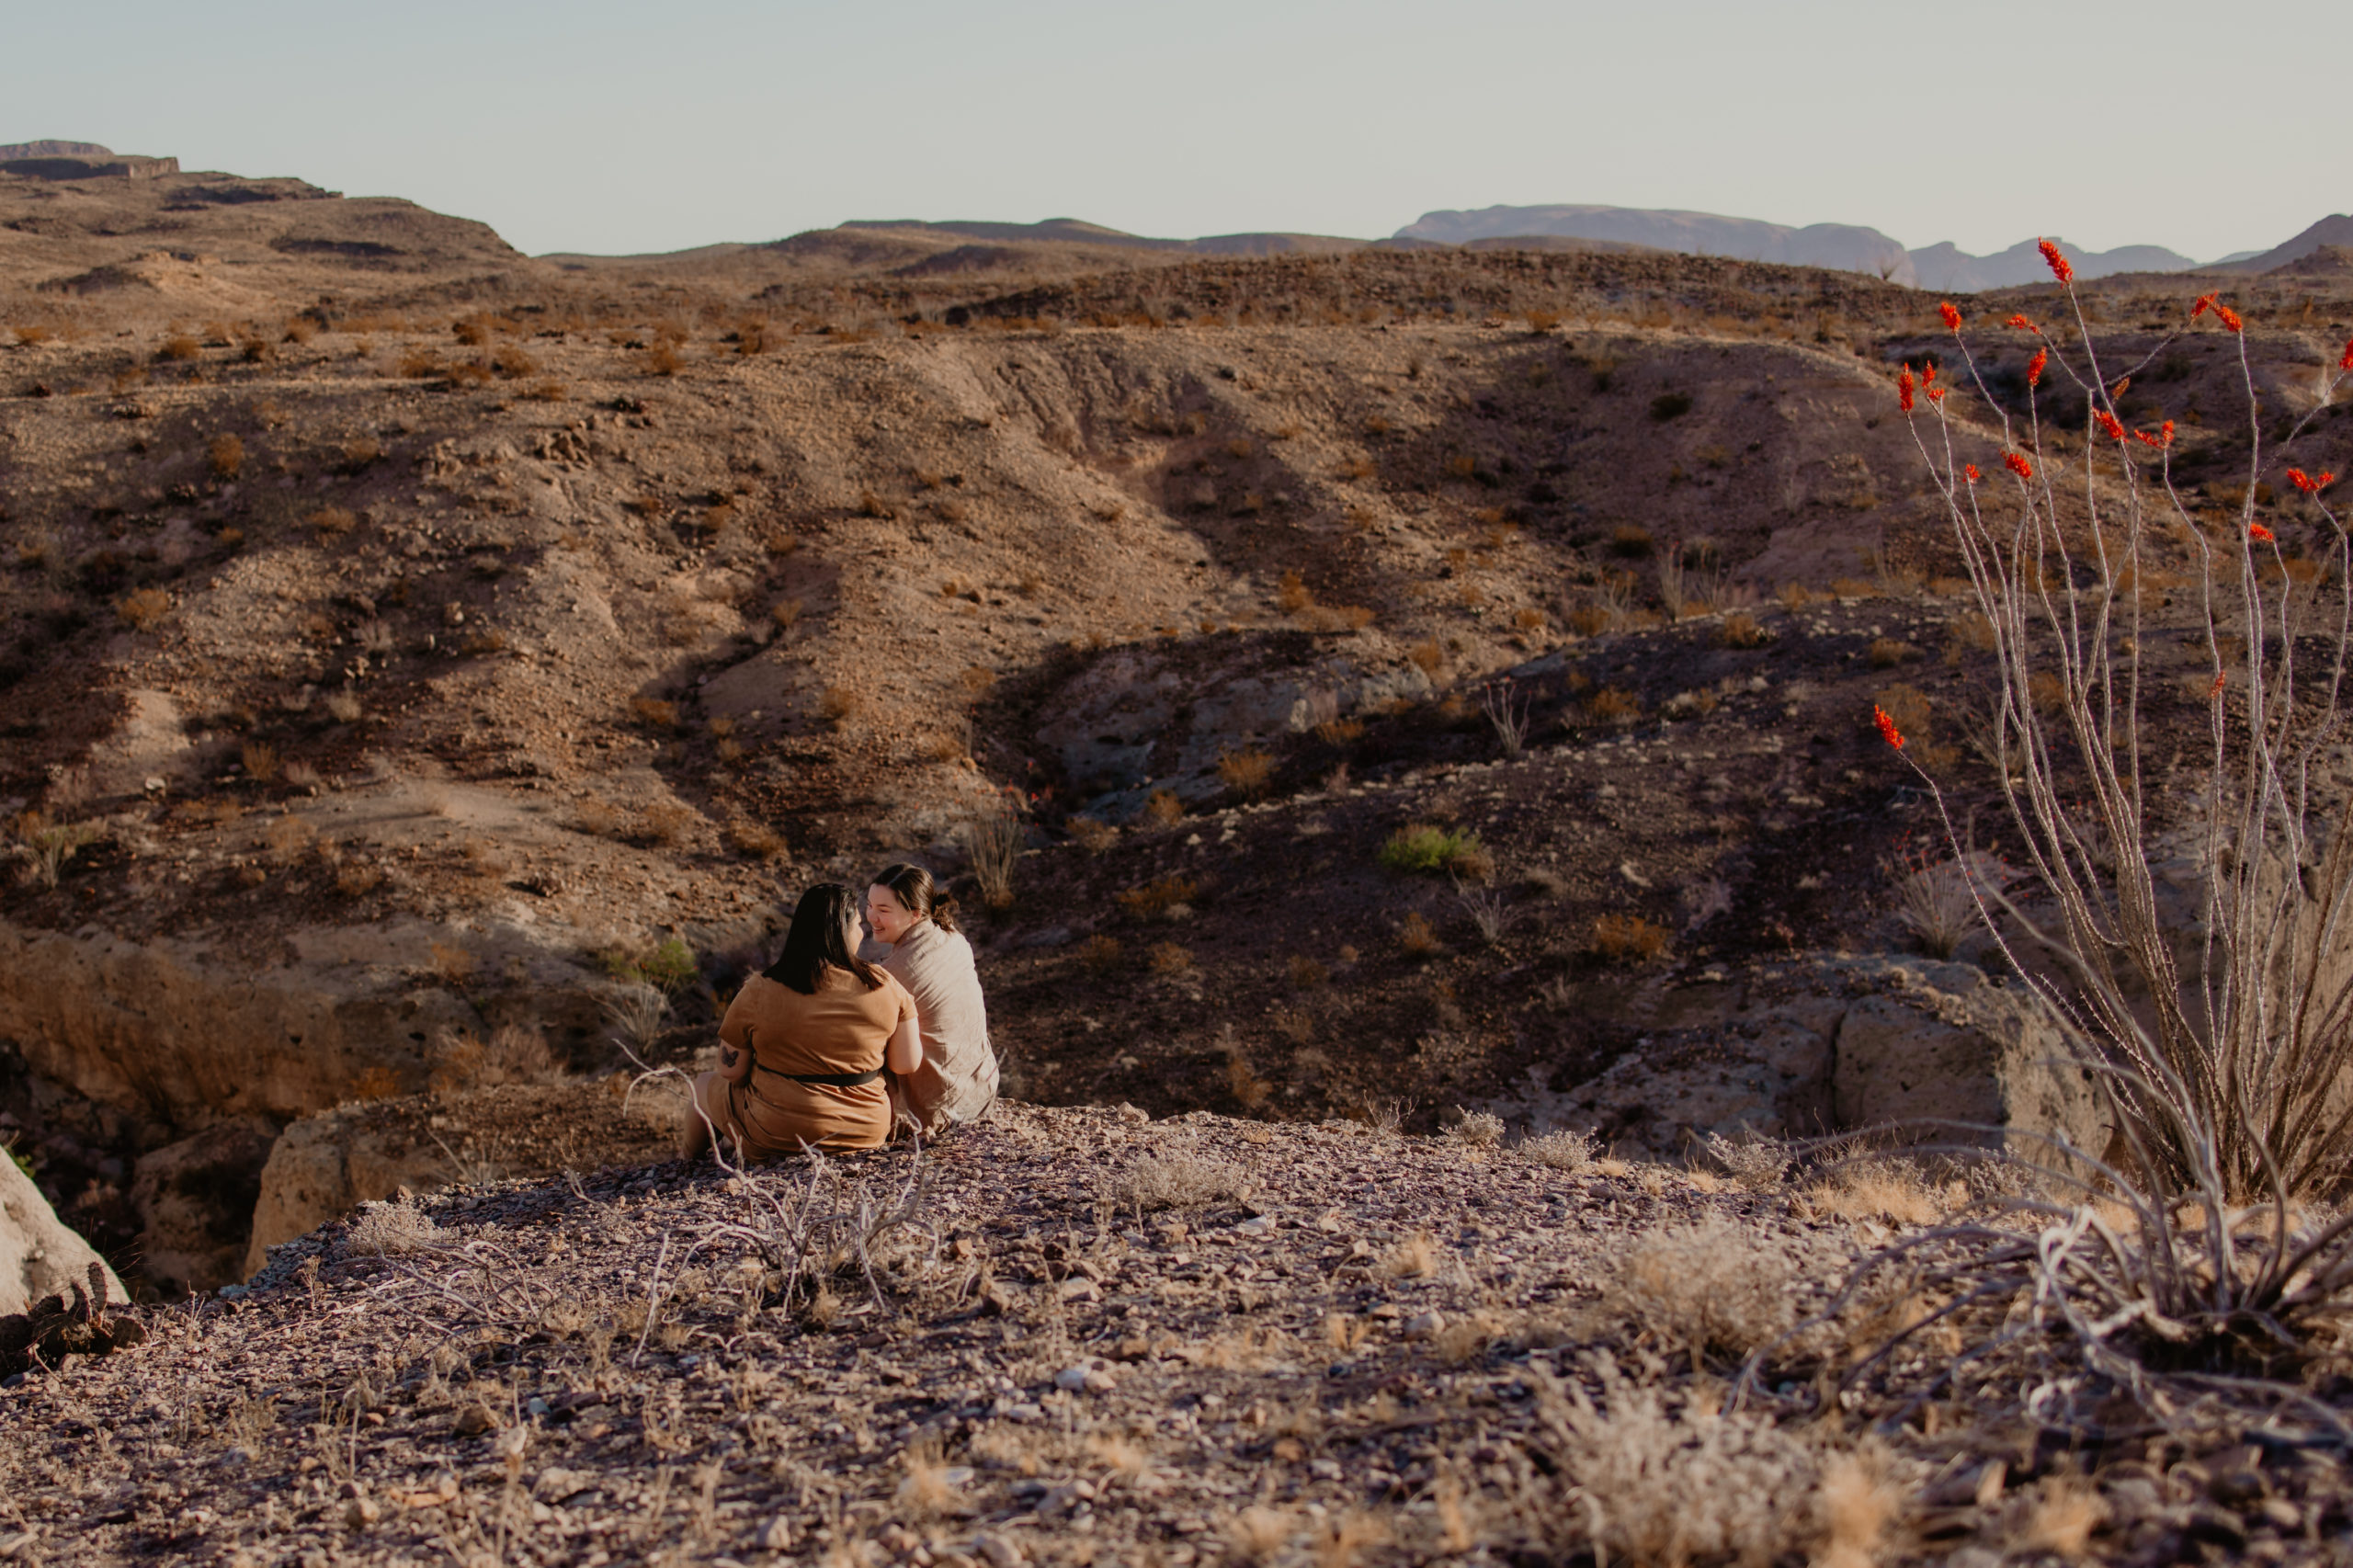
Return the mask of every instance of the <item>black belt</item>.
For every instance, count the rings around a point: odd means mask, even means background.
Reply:
[[[884,1075],[882,1068],[858,1074],[791,1074],[755,1062],[756,1071],[763,1072],[805,1085],[847,1088],[863,1085],[881,1079]]]

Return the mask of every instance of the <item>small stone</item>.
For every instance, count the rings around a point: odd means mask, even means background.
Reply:
[[[1026,1561],[1018,1547],[1004,1537],[991,1534],[980,1534],[973,1539],[972,1549],[995,1568],[1021,1568]]]
[[[1059,1292],[1063,1301],[1096,1301],[1101,1299],[1101,1290],[1094,1281],[1081,1275],[1074,1275],[1061,1282]]]
[[[381,1506],[375,1499],[369,1497],[354,1497],[347,1503],[344,1512],[345,1522],[351,1528],[359,1528],[375,1524],[381,1517]]]
[[[755,1538],[756,1545],[763,1551],[784,1551],[792,1549],[794,1536],[790,1517],[779,1516],[770,1519],[761,1526]]]
[[[1082,1392],[1086,1390],[1090,1373],[1089,1369],[1083,1365],[1075,1365],[1063,1369],[1055,1375],[1054,1381],[1056,1387],[1068,1392]]]
[[[1418,1339],[1431,1337],[1445,1326],[1446,1320],[1443,1314],[1434,1310],[1415,1314],[1405,1322],[1403,1332],[1407,1337]]]
[[[1099,1369],[1088,1371],[1084,1384],[1085,1392],[1098,1395],[1111,1392],[1117,1388],[1117,1381],[1110,1374]]]
[[[2294,1532],[2302,1527],[2302,1514],[2296,1505],[2284,1499],[2274,1497],[2265,1499],[2256,1506],[2254,1511],[2260,1519],[2283,1532]]]
[[[1137,1123],[1147,1123],[1151,1120],[1150,1113],[1131,1103],[1122,1102],[1117,1108],[1116,1114],[1122,1120]]]
[[[461,1436],[479,1436],[495,1427],[497,1424],[495,1415],[485,1404],[475,1403],[464,1406],[453,1419],[452,1430]]]

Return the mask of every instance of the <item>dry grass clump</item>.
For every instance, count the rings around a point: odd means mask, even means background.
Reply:
[[[1172,790],[1165,789],[1151,791],[1142,809],[1142,816],[1149,824],[1164,827],[1172,825],[1183,817],[1184,810],[1181,799]]]
[[[407,1199],[398,1201],[363,1203],[341,1244],[345,1256],[387,1257],[408,1256],[436,1249],[445,1238],[436,1221]]]
[[[1597,917],[1594,924],[1592,950],[1606,961],[1614,963],[1631,962],[1644,964],[1655,961],[1665,954],[1670,935],[1667,928],[1637,915],[1613,915]]]
[[[1591,1165],[1595,1154],[1595,1140],[1588,1134],[1568,1130],[1561,1130],[1523,1139],[1517,1147],[1523,1155],[1549,1167],[1566,1172],[1581,1171]]]
[[[1092,855],[1101,855],[1118,840],[1119,829],[1090,816],[1075,815],[1068,818],[1064,825],[1073,841]]]
[[[1733,1139],[1711,1131],[1706,1140],[1707,1153],[1719,1164],[1743,1187],[1752,1190],[1766,1190],[1779,1186],[1794,1162],[1796,1151],[1789,1142],[1757,1134],[1751,1128],[1747,1136]]]
[[[1192,879],[1173,874],[1120,892],[1115,896],[1122,910],[1134,919],[1181,918],[1179,912],[1189,912],[1190,903],[1199,893],[1199,884]]]
[[[1597,1408],[1581,1386],[1545,1381],[1540,1414],[1570,1483],[1552,1534],[1590,1549],[1596,1560],[1676,1568],[1693,1562],[1761,1564],[1799,1556],[1821,1537],[1813,1495],[1818,1460],[1809,1445],[1757,1416],[1719,1415],[1698,1403],[1671,1411],[1661,1389],[1629,1385],[1610,1363],[1602,1363],[1604,1408]]]
[[[209,446],[207,455],[210,470],[215,477],[224,482],[234,481],[242,471],[245,457],[245,449],[241,438],[233,434],[223,434],[214,438]]]
[[[1117,1207],[1141,1212],[1159,1210],[1195,1208],[1242,1197],[1251,1189],[1248,1173],[1238,1165],[1182,1146],[1143,1154],[1104,1182],[1101,1195]]]
[[[1274,759],[1268,753],[1254,747],[1236,752],[1222,752],[1217,764],[1217,772],[1222,782],[1237,794],[1246,799],[1256,799],[1265,793],[1274,771]]]
[[[1501,1118],[1490,1112],[1463,1110],[1457,1107],[1461,1118],[1445,1130],[1445,1138],[1457,1144],[1476,1148],[1489,1148],[1499,1144],[1506,1131],[1506,1125]]]
[[[973,812],[961,826],[959,835],[967,854],[969,865],[987,906],[1005,909],[1014,902],[1014,873],[1025,835],[1019,816],[1008,800],[998,795]]]
[[[148,631],[160,622],[172,608],[169,594],[159,588],[151,587],[137,590],[117,601],[115,608],[119,621],[136,631]]]
[[[1786,1244],[1712,1216],[1694,1224],[1656,1231],[1636,1244],[1604,1289],[1600,1306],[1606,1314],[1655,1334],[1699,1362],[1711,1356],[1737,1359],[1781,1336],[1796,1321],[1794,1292],[1801,1272]]]
[[[1851,1221],[1874,1221],[1924,1226],[1939,1222],[1946,1215],[1945,1198],[1913,1162],[1887,1157],[1858,1159],[1831,1168],[1819,1182],[1807,1189],[1803,1197],[1817,1213]]]

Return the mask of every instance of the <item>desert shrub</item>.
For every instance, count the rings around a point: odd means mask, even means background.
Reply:
[[[1221,752],[1217,766],[1218,777],[1228,788],[1245,799],[1256,799],[1265,793],[1274,771],[1274,759],[1268,753],[1254,747],[1236,752]]]
[[[1444,950],[1443,946],[1428,920],[1419,911],[1411,911],[1404,916],[1398,928],[1399,947],[1407,956],[1418,959],[1431,957]]]
[[[1183,818],[1184,812],[1181,800],[1173,790],[1164,789],[1151,791],[1142,809],[1142,814],[1148,824],[1166,828]]]
[[[685,359],[674,345],[665,342],[654,344],[644,352],[643,366],[646,374],[658,377],[673,377],[685,368]]]
[[[1917,657],[1918,651],[1911,645],[1895,639],[1882,637],[1875,639],[1870,645],[1866,656],[1868,664],[1874,669],[1893,668]]]
[[[1294,954],[1286,961],[1285,970],[1288,980],[1294,988],[1306,990],[1324,985],[1329,979],[1329,971],[1322,963],[1305,954]]]
[[[1094,975],[1108,974],[1117,968],[1123,956],[1122,944],[1108,935],[1097,934],[1089,937],[1077,948],[1077,956],[1082,966]]]
[[[208,468],[215,477],[225,482],[236,480],[242,471],[246,455],[243,440],[233,434],[225,433],[215,437],[207,447]]]
[[[1763,646],[1769,641],[1769,635],[1756,619],[1745,611],[1734,611],[1725,616],[1719,628],[1719,640],[1724,647],[1735,649],[1751,649]]]
[[[1312,593],[1308,589],[1299,573],[1286,570],[1282,574],[1278,586],[1277,600],[1278,608],[1286,614],[1295,614],[1307,608],[1313,601]]]
[[[406,1199],[389,1202],[362,1202],[339,1244],[344,1256],[355,1257],[396,1257],[436,1250],[448,1239],[433,1219]]]
[[[1944,1219],[1947,1204],[1915,1163],[1898,1157],[1879,1155],[1857,1157],[1829,1167],[1803,1194],[1807,1202],[1815,1212],[1847,1221],[1931,1226]]]
[[[1547,1385],[1540,1416],[1563,1471],[1575,1480],[1552,1530],[1563,1558],[1588,1551],[1596,1560],[1654,1568],[1803,1561],[1824,1540],[1813,1494],[1819,1464],[1814,1448],[1755,1415],[1719,1415],[1692,1403],[1672,1411],[1661,1388],[1629,1384],[1612,1363],[1604,1362],[1599,1406],[1579,1383]],[[1868,1551],[1813,1557],[1824,1568],[1859,1568],[1879,1559]]]
[[[1384,868],[1405,874],[1437,875],[1457,870],[1467,858],[1485,854],[1475,835],[1468,831],[1428,824],[1413,824],[1398,829],[1385,841],[1377,857]]]
[[[676,702],[643,695],[631,699],[630,709],[631,716],[641,722],[656,729],[676,729],[680,713]]]
[[[669,996],[688,987],[699,977],[699,968],[691,948],[681,938],[673,936],[656,943],[620,942],[598,949],[589,954],[592,964],[601,974],[624,985],[652,987]]]
[[[1938,858],[1921,847],[1906,846],[1884,869],[1894,891],[1897,918],[1928,956],[1947,960],[1981,922],[1978,888],[1990,901],[2017,879],[1995,857],[1980,852]]]
[[[240,760],[246,777],[261,783],[277,779],[279,769],[279,756],[276,748],[266,741],[254,740],[245,742],[241,748]]]
[[[158,348],[156,358],[160,360],[171,362],[185,362],[199,358],[202,347],[198,339],[185,333],[176,333],[167,337]]]
[[[733,849],[747,858],[773,863],[790,859],[790,845],[783,834],[767,825],[749,819],[739,819],[730,824],[726,832],[727,842]]]
[[[1142,1154],[1102,1183],[1102,1196],[1116,1208],[1143,1212],[1160,1210],[1195,1208],[1242,1197],[1252,1189],[1248,1175],[1239,1165],[1180,1146]]]
[[[1489,1148],[1499,1144],[1506,1131],[1506,1125],[1500,1117],[1486,1111],[1469,1111],[1458,1107],[1459,1118],[1445,1130],[1444,1136],[1450,1142],[1472,1148]]]
[[[1199,895],[1199,885],[1194,880],[1179,875],[1170,875],[1128,889],[1116,895],[1120,906],[1131,916],[1140,919],[1168,916],[1189,906]]]
[[[1670,937],[1667,928],[1637,915],[1608,915],[1595,919],[1592,933],[1592,950],[1604,960],[1614,963],[1651,963],[1665,956]]]
[[[1165,976],[1173,976],[1189,972],[1194,967],[1194,957],[1188,949],[1173,942],[1162,942],[1152,948],[1148,960],[1148,966],[1154,974]]]
[[[1602,1290],[1602,1307],[1608,1314],[1653,1334],[1693,1358],[1742,1358],[1775,1340],[1796,1324],[1796,1289],[1802,1275],[1788,1243],[1773,1234],[1711,1217],[1698,1223],[1654,1232],[1636,1242]]]
[[[857,688],[836,684],[826,687],[822,694],[818,705],[819,716],[839,728],[847,725],[864,710],[865,703],[863,696]]]
[[[1591,1135],[1568,1130],[1561,1130],[1523,1139],[1517,1148],[1524,1156],[1552,1168],[1567,1172],[1581,1171],[1592,1163],[1595,1153],[1595,1143]]]
[[[1014,900],[1014,873],[1024,835],[1022,823],[1011,801],[1003,796],[995,796],[968,817],[959,832],[975,881],[988,907],[1008,907]]]
[[[1778,1187],[1795,1160],[1797,1149],[1789,1142],[1759,1134],[1749,1129],[1746,1136],[1730,1139],[1711,1131],[1704,1143],[1709,1156],[1734,1177],[1742,1186],[1756,1191]]]
[[[149,630],[161,621],[172,608],[169,594],[159,588],[150,587],[135,591],[116,602],[115,608],[119,619],[125,625],[139,631]]]
[[[1630,724],[1641,715],[1640,700],[1631,694],[1617,687],[1610,687],[1599,689],[1585,699],[1582,708],[1586,722],[1594,726],[1622,727]]]
[[[355,515],[347,509],[335,506],[326,506],[314,510],[304,518],[305,522],[322,540],[335,539],[350,532],[358,523]]]
[[[1119,829],[1090,816],[1080,814],[1067,818],[1064,826],[1072,840],[1092,855],[1101,855],[1118,841]]]

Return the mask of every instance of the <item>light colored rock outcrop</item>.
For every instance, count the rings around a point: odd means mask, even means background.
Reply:
[[[344,1112],[331,1112],[295,1122],[278,1138],[262,1170],[241,1277],[249,1277],[267,1262],[268,1248],[339,1217],[361,1202],[389,1198],[404,1186],[419,1192],[447,1185],[454,1176],[452,1156],[434,1142],[418,1142],[404,1129],[373,1127]]]
[[[85,1280],[89,1266],[95,1262],[104,1268],[109,1294],[118,1301],[127,1297],[119,1279],[85,1239],[62,1221],[37,1186],[12,1159],[0,1154],[0,1315],[23,1312],[42,1298]]]
[[[1999,986],[1975,966],[1904,956],[1818,958],[1733,980],[1616,1000],[1608,1010],[1648,1025],[1632,1048],[1589,1082],[1553,1090],[1540,1067],[1523,1096],[1489,1107],[1531,1131],[1575,1128],[1635,1153],[1678,1156],[1711,1132],[1801,1138],[1866,1128],[1883,1128],[1893,1142],[2003,1145],[2027,1154],[2047,1153],[2052,1137],[2096,1152],[2107,1131],[2096,1086],[2023,988]]]

